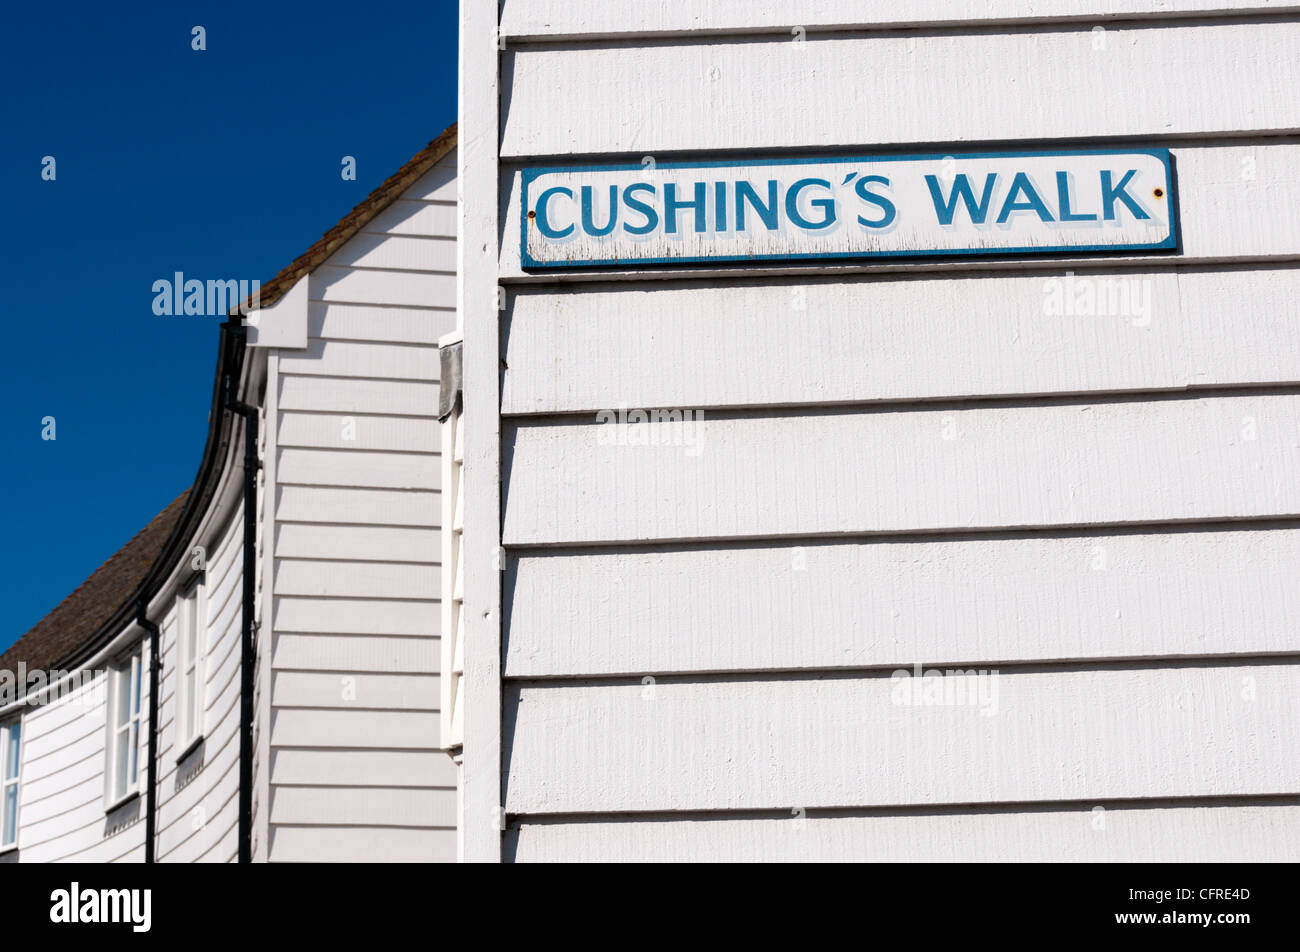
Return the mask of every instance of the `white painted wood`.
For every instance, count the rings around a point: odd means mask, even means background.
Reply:
[[[435,675],[383,674],[356,674],[316,672],[281,671],[274,674],[274,689],[278,704],[284,707],[336,708],[340,709],[357,708],[381,710],[438,710],[439,680]]]
[[[455,241],[444,238],[410,237],[364,232],[353,237],[328,258],[325,266],[455,274]]]
[[[304,351],[287,353],[281,356],[281,370],[289,374],[316,374],[334,377],[362,377],[396,379],[407,378],[426,382],[438,380],[437,347],[417,345],[378,344],[348,341],[332,341],[313,339]]]
[[[437,717],[423,712],[398,711],[334,710],[279,708],[275,711],[271,740],[272,746],[375,749],[380,748],[405,749],[426,749],[437,747]]]
[[[457,238],[457,206],[451,202],[434,203],[415,200],[398,199],[377,215],[365,227],[366,233],[382,233],[396,236],[407,235],[431,237]]]
[[[334,787],[277,785],[273,799],[271,817],[273,823],[290,822],[301,824],[380,826],[388,828],[455,827],[455,798],[440,797],[427,790],[395,787]]]
[[[454,203],[457,199],[456,157],[454,149],[449,155],[439,160],[437,164],[406,189],[403,195],[403,200],[441,201]]]
[[[305,596],[418,599],[438,597],[440,569],[438,565],[365,562],[278,560],[275,583],[276,594]]]
[[[324,265],[311,272],[309,294],[312,301],[341,302],[355,304],[414,306],[425,306],[450,299],[455,287],[455,275],[404,270],[357,269]]]
[[[372,635],[336,635],[277,633],[272,654],[272,664],[277,669],[332,671],[351,673],[370,672],[417,673],[437,673],[439,668],[439,644],[436,638],[412,637],[388,637]]]
[[[1300,591],[1294,583],[1295,566],[1300,565],[1300,528],[1255,530],[767,546],[585,553],[520,554],[508,581],[510,636],[506,658],[507,677],[530,677],[890,666],[1097,659],[1300,653]]]
[[[1300,808],[1293,803],[1259,805],[1213,800],[1208,805],[1096,805],[997,812],[949,811],[914,815],[810,816],[791,815],[761,819],[717,817],[673,820],[523,823],[508,835],[507,857],[520,862],[848,862],[1292,862],[1300,855],[1293,832],[1300,823]]]
[[[436,635],[438,626],[437,600],[360,599],[342,598],[309,598],[283,595],[277,598],[274,621],[276,631],[352,634],[409,635]]]
[[[508,42],[573,38],[615,38],[633,34],[698,36],[725,33],[776,32],[795,40],[794,26],[814,31],[949,26],[976,28],[992,24],[1074,21],[1100,25],[1114,19],[1291,12],[1298,8],[1284,0],[992,0],[911,0],[904,4],[865,4],[857,0],[827,0],[795,6],[780,2],[748,0],[643,0],[584,7],[557,0],[510,0],[504,4],[500,29]]]
[[[439,751],[399,751],[280,749],[274,753],[272,768],[273,779],[277,784],[296,785],[383,785],[392,787],[455,788],[455,767],[451,759]]]
[[[437,564],[439,556],[438,533],[432,529],[382,526],[320,525],[282,523],[277,527],[276,554],[283,557],[360,560],[386,562],[421,562]]]
[[[503,753],[501,675],[502,620],[500,572],[483,569],[500,564],[501,514],[500,330],[498,268],[500,253],[498,210],[494,202],[474,199],[495,194],[499,183],[500,101],[499,9],[496,4],[463,4],[459,27],[459,126],[458,177],[460,187],[457,308],[463,334],[463,425],[467,433],[463,467],[464,561],[480,568],[467,574],[464,589],[464,753],[461,765],[459,854],[467,862],[499,862],[501,858],[502,758]]]
[[[317,485],[426,490],[437,490],[439,479],[438,457],[430,453],[369,452],[356,450],[311,449],[283,448],[278,451],[278,468],[281,484]]]
[[[1205,263],[1276,258],[1294,262],[1300,243],[1300,216],[1278,211],[1300,203],[1300,146],[1289,142],[1239,145],[1222,141],[1172,146],[1179,199],[1180,247],[1177,257],[1155,255],[1115,257],[1101,264],[1095,257],[982,259],[978,264],[981,272],[1003,268],[1037,268],[1059,275],[1065,271],[1118,266],[1162,267],[1158,262]],[[651,276],[662,281],[698,275],[752,276],[769,273],[789,273],[776,262],[761,266],[727,270],[675,267],[670,272],[616,271],[566,273],[566,278],[589,280]],[[513,279],[528,277],[519,266],[519,176],[516,170],[506,187],[502,274]],[[971,270],[971,261],[822,263],[816,270],[829,273],[890,270],[897,272]],[[554,280],[557,275],[544,273],[532,281]],[[1008,150],[1016,149],[1014,142],[1005,145]],[[810,273],[804,264],[801,275]]]
[[[440,449],[437,420],[432,418],[379,416],[375,415],[285,412],[280,414],[279,427],[280,445],[355,450],[392,450],[435,453]]]
[[[1300,128],[1300,103],[1292,94],[1300,50],[1300,22],[1222,22],[1206,25],[1115,25],[1099,35],[1083,24],[1055,29],[834,38],[802,43],[784,41],[647,46],[639,48],[531,48],[503,53],[510,90],[499,154],[506,157],[601,153],[653,154],[677,150],[799,148],[859,145],[1165,135],[1204,135],[1291,131]],[[654,108],[629,121],[629,109],[643,101],[647,89],[655,90]],[[953,82],[962,76],[979,76],[979,82]]]
[[[385,380],[284,375],[280,383],[280,406],[285,410],[310,410],[351,413],[361,412],[432,416],[436,413],[438,384],[407,380]]]
[[[513,448],[505,513],[506,544],[574,543],[1082,525],[1300,515],[1300,484],[1285,475],[1300,469],[1300,396],[1287,394],[1074,404],[972,406],[938,409],[710,418],[660,428],[661,446],[609,444],[637,424],[591,423],[513,426],[507,440]]]
[[[308,327],[311,337],[337,340],[382,341],[435,344],[440,336],[455,326],[454,309],[349,306],[313,302],[309,308]],[[283,409],[295,409],[286,404]]]
[[[270,856],[271,862],[315,862],[338,863],[371,862],[421,862],[444,861],[456,851],[456,833],[454,829],[433,829],[322,827],[277,825],[271,835]]]
[[[311,487],[286,485],[280,487],[277,494],[276,518],[281,522],[332,523],[336,524],[436,526],[439,520],[439,493],[396,490],[337,489],[330,487]]]
[[[1293,267],[1186,271],[1099,271],[904,280],[806,281],[701,287],[662,282],[599,288],[579,294],[517,293],[512,296],[502,401],[506,414],[594,411],[609,407],[724,407],[1147,390],[1294,382],[1300,379],[1300,325],[1292,304],[1300,293],[1300,271]]]
[[[887,677],[739,681],[669,682],[514,688],[506,691],[508,723],[513,727],[507,802],[509,813],[533,813],[798,808],[1280,794],[1300,792],[1300,768],[1290,733],[1278,728],[1300,718],[1300,664],[1024,671],[985,677],[981,704],[921,705],[899,704],[901,680]]]

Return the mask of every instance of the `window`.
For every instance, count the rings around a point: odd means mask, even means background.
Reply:
[[[122,660],[110,673],[110,711],[108,757],[108,802],[115,804],[138,790],[140,716],[142,664],[138,647],[130,656]]]
[[[199,578],[178,601],[178,622],[179,674],[177,696],[177,756],[184,757],[203,734],[206,685],[204,666],[207,604],[203,579]]]
[[[21,720],[16,720],[0,728],[0,758],[4,767],[0,774],[0,848],[7,849],[17,845],[17,822],[20,766]]]

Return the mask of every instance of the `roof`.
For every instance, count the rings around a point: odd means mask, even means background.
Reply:
[[[106,561],[82,584],[0,656],[0,670],[16,671],[19,662],[24,662],[29,670],[51,668],[92,635],[120,609],[124,601],[143,579],[162,549],[182,510],[190,490],[186,490],[142,530]]]
[[[263,308],[271,306],[301,278],[315,270],[327,258],[395,200],[421,176],[456,147],[458,126],[454,123],[417,153],[301,255],[260,288],[257,306]]]

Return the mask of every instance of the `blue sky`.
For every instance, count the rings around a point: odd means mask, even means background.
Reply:
[[[154,316],[152,283],[182,271],[187,277],[267,280],[302,252],[405,161],[456,119],[457,3],[333,2],[290,4],[228,0],[212,4],[6,4],[0,19],[4,146],[0,151],[5,372],[0,377],[0,487],[4,495],[4,571],[0,575],[0,650],[10,645],[193,482],[202,455],[220,318]],[[357,158],[356,181],[341,179],[341,159]],[[191,49],[192,27],[206,28],[206,51]],[[54,156],[56,179],[41,180],[44,156]],[[55,441],[42,440],[44,417],[55,417]]]

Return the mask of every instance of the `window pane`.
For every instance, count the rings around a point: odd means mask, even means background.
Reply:
[[[20,754],[20,736],[21,726],[20,722],[15,722],[7,728],[8,736],[6,750],[5,779],[17,779],[19,774]]]
[[[129,753],[128,736],[126,732],[115,732],[114,737],[114,764],[115,762],[113,797],[119,798],[125,795],[127,787],[127,775],[129,764]]]
[[[115,705],[114,725],[119,726],[125,724],[128,719],[128,713],[130,669],[128,666],[114,670]]]
[[[5,788],[3,808],[3,843],[12,844],[16,838],[16,823],[18,784],[11,784]]]
[[[129,734],[129,761],[130,765],[129,776],[130,784],[135,785],[137,777],[138,730],[138,724],[133,724]]]
[[[186,664],[191,664],[196,655],[198,620],[197,615],[197,606],[198,600],[197,592],[186,599],[184,615],[185,657]]]
[[[131,714],[133,717],[139,714],[140,709],[141,677],[141,660],[137,657],[132,659],[132,701]]]

